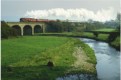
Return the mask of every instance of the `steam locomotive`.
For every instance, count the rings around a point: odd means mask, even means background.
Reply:
[[[54,20],[42,19],[38,19],[30,18],[20,18],[20,22],[57,22]]]

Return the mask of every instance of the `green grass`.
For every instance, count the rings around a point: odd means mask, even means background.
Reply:
[[[85,32],[84,32],[82,36],[93,38],[94,38],[94,37],[93,33]]]
[[[82,32],[64,32],[62,33],[35,33],[34,36],[68,36],[66,37],[71,36],[78,36],[82,35]]]
[[[119,35],[112,43],[111,41],[111,46],[117,47],[115,48],[119,50],[120,50],[120,46],[121,44],[120,39],[121,39]]]
[[[104,33],[100,33],[99,32],[98,37],[94,37],[96,36],[92,33],[88,32],[65,32],[63,33],[43,33],[35,34],[35,36],[60,36],[73,37],[84,37],[94,39],[101,41],[102,41],[108,42],[109,41],[108,36],[109,38],[109,34]],[[98,31],[105,32],[117,32],[117,30],[115,29],[97,29],[99,30],[94,30],[98,32]],[[111,44],[112,46],[117,49],[117,42],[116,44],[112,43]],[[120,47],[121,46],[118,46],[118,51]],[[120,45],[119,43],[118,45]],[[114,41],[113,40],[113,42],[114,42]],[[109,44],[110,44],[110,43],[109,42]]]
[[[43,36],[25,36],[21,38],[10,39],[6,40],[2,40],[1,44],[2,48],[1,47],[2,55],[2,80],[53,80],[58,77],[61,76],[72,73],[72,74],[75,73],[79,72],[80,73],[91,73],[96,74],[95,63],[96,65],[96,59],[94,53],[94,51],[88,46],[82,42],[78,39],[62,37]],[[75,51],[75,47],[82,47],[83,54],[82,56],[83,58],[83,55],[86,55],[86,60],[84,60],[84,65],[83,63],[79,63],[82,65],[76,67],[72,66],[77,60],[77,58],[73,56],[73,54]],[[54,67],[52,68],[46,67],[47,63],[49,60],[53,61],[54,65]],[[12,71],[9,71],[9,69],[12,69]],[[79,67],[81,68],[76,68]],[[82,68],[83,66],[83,70]]]
[[[106,28],[104,29],[98,29],[93,31],[98,31],[109,32],[115,32],[117,30],[115,29]]]
[[[42,37],[38,36],[40,37],[36,36],[37,37],[27,36],[29,37],[18,38],[14,39],[2,40],[1,46],[2,46],[1,50],[3,54],[2,57],[2,65],[7,65],[13,63],[22,59],[31,58],[32,56],[44,51],[48,48],[54,48],[61,45],[67,41],[67,38],[63,38],[53,37],[55,38],[49,37]],[[17,56],[19,57],[16,57]],[[9,59],[11,60],[8,60]]]
[[[105,41],[109,40],[108,39],[109,34],[99,34],[97,39]]]
[[[99,37],[95,37],[93,33],[88,32],[84,32],[82,36],[89,38],[98,39],[98,40],[107,41],[109,34],[101,34],[101,33],[97,36]]]

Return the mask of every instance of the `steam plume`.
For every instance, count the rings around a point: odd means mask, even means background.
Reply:
[[[111,20],[115,19],[115,15],[114,10],[113,8],[104,9],[98,10],[98,11],[94,13],[93,11],[82,8],[72,9],[57,8],[53,8],[55,9],[41,10],[34,10],[28,11],[25,13],[25,17],[28,17],[40,19],[61,19],[65,20],[67,19],[72,20],[85,21],[89,19],[90,19],[97,21],[101,21],[103,22],[109,20],[113,19]]]

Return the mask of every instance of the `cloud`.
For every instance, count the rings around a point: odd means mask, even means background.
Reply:
[[[65,20],[67,19],[72,20],[85,21],[89,19],[91,19],[97,21],[103,21],[101,22],[107,21],[112,19],[113,20],[115,19],[116,15],[113,8],[103,9],[96,11],[98,12],[93,12],[93,11],[82,8],[72,9],[55,8],[54,9],[42,10],[34,10],[28,11],[26,12],[24,17],[28,17],[40,19],[60,19]]]

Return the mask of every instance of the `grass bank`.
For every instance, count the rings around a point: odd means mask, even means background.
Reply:
[[[120,37],[119,39],[120,36],[117,37],[114,41],[110,42],[108,40],[109,34],[106,34],[102,33],[104,34],[101,33],[97,36],[99,37],[95,37],[93,33],[87,32],[75,33],[71,32],[67,33],[69,32],[65,33],[40,33],[42,34],[38,33],[40,34],[35,34],[35,36],[60,36],[73,37],[81,37],[93,39],[100,41],[103,41],[109,43],[109,45],[113,47],[118,50],[120,50],[120,43],[121,45],[120,41]],[[114,29],[100,29],[98,30],[95,31],[111,32],[118,32]]]
[[[109,44],[114,47],[118,50],[120,50],[120,46],[121,44],[120,39],[121,39],[119,35],[114,41]]]
[[[97,40],[106,42],[111,46],[117,50],[121,51],[120,50],[120,44],[121,46],[120,40],[120,36],[117,36],[116,39],[110,42],[109,43],[109,39],[108,41],[109,34],[99,34],[98,37],[96,37],[91,33],[85,32],[82,36],[82,37],[89,38]]]
[[[109,34],[99,34],[98,37],[96,37],[92,34],[94,33],[84,32],[82,36],[83,37],[89,38],[97,40],[103,41],[107,42]]]
[[[105,29],[98,29],[93,31],[97,31],[108,32],[117,32],[117,30],[115,29],[103,28]]]
[[[96,70],[95,67],[96,63],[96,59],[94,53],[94,51],[87,45],[78,39],[62,37],[43,36],[24,36],[24,37],[12,39],[4,40],[3,39],[1,43],[2,49],[1,47],[2,55],[2,76],[2,80],[55,80],[55,78],[69,74],[80,73],[87,73],[96,74]],[[51,67],[46,66],[49,60],[50,60],[54,63],[54,67],[50,68]],[[80,62],[80,58],[81,60],[83,62]],[[77,56],[79,55],[80,57]]]

